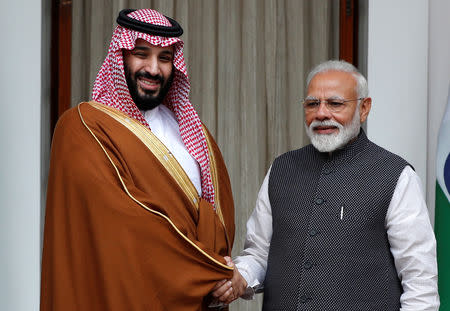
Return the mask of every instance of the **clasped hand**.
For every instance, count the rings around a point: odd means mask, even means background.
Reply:
[[[232,267],[234,268],[233,277],[229,280],[225,279],[218,282],[213,289],[211,293],[215,300],[215,301],[223,303],[228,304],[235,300],[244,294],[247,287],[247,283],[238,270],[235,266],[230,257],[226,256],[224,258],[228,266]]]

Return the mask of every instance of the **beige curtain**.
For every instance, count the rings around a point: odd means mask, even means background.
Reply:
[[[118,12],[124,8],[154,8],[166,15],[175,18],[184,28],[185,55],[191,82],[191,101],[199,113],[201,118],[216,138],[220,146],[229,170],[235,200],[237,229],[235,243],[234,256],[242,250],[246,231],[245,224],[253,209],[259,188],[268,168],[276,156],[291,149],[298,148],[308,143],[304,130],[302,110],[299,102],[303,96],[306,74],[311,67],[321,61],[338,56],[338,12],[339,2],[335,0],[146,0],[137,1],[111,0],[81,0],[73,2],[72,106],[89,98],[93,83],[107,51]],[[231,310],[261,310],[261,296],[254,302],[239,301],[232,304]]]

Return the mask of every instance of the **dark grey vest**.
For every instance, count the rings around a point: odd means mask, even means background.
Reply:
[[[263,310],[295,310],[346,311],[355,310],[380,311],[399,310],[400,306],[401,284],[398,278],[384,225],[387,211],[400,174],[408,163],[404,160],[369,141],[362,130],[357,139],[342,149],[334,152],[331,156],[327,153],[320,153],[311,145],[283,154],[274,161],[269,178],[269,197],[272,209],[273,225],[273,234],[269,250],[268,265],[264,287],[264,299]]]

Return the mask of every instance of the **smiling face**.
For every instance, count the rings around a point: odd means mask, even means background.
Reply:
[[[173,64],[174,50],[173,46],[163,47],[155,46],[142,39],[137,39],[134,50],[123,50],[124,68],[125,75],[130,94],[133,100],[140,110],[147,110],[152,109],[162,103],[170,87],[173,76]]]
[[[322,100],[317,110],[309,111],[305,110],[305,124],[308,135],[315,148],[322,152],[330,152],[335,150],[344,146],[358,135],[360,128],[360,124],[365,121],[370,110],[371,104],[371,98],[364,98],[359,106],[357,101],[358,95],[356,89],[356,80],[352,73],[340,71],[326,71],[315,75],[312,79],[307,90],[307,99],[317,99]],[[354,100],[352,101],[347,101],[339,112],[331,112],[326,106],[324,100],[328,99],[345,100]]]

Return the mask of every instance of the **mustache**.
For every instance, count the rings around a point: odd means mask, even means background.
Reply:
[[[157,80],[158,81],[163,85],[164,79],[161,75],[152,75],[149,73],[145,71],[140,71],[135,74],[135,79],[137,79],[141,77],[144,78],[153,80]]]
[[[316,120],[310,123],[312,124],[309,125],[309,129],[312,130],[316,127],[319,126],[336,126],[337,128],[342,129],[343,127],[344,126],[336,121],[330,120],[320,121]]]

